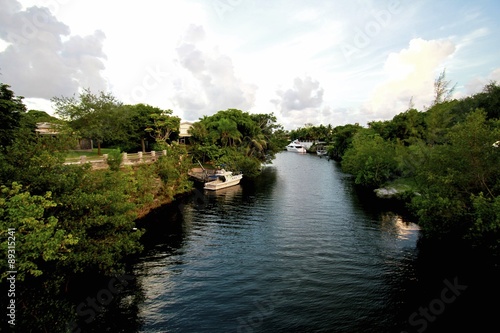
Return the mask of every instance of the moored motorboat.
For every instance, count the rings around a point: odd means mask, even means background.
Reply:
[[[305,147],[296,140],[295,140],[292,142],[286,147],[287,151],[292,152],[302,153],[306,153],[307,152]]]
[[[317,155],[322,156],[326,155],[327,154],[327,150],[325,149],[319,149],[316,151]]]
[[[318,156],[322,156],[327,155],[327,150],[324,145],[320,144],[316,146],[316,152]]]
[[[238,185],[243,176],[242,174],[233,174],[233,172],[222,169],[216,171],[214,175],[215,180],[205,183],[204,189],[209,190],[216,190],[226,188],[232,186]]]

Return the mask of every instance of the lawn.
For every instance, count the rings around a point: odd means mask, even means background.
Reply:
[[[414,192],[417,187],[417,184],[413,178],[398,178],[394,180],[385,184],[383,188],[392,188],[396,189],[399,193],[407,192]]]
[[[94,157],[98,157],[97,150],[97,148],[95,148],[91,151],[87,151],[73,150],[68,151],[66,158],[76,158],[81,156]],[[109,152],[115,150],[111,148],[101,148],[101,154],[108,154]]]

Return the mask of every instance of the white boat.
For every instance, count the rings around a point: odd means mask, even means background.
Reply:
[[[243,176],[242,174],[233,175],[232,172],[222,169],[216,171],[214,176],[216,179],[212,181],[205,183],[204,189],[209,190],[216,190],[226,188],[232,186],[238,185]]]
[[[322,156],[327,155],[327,150],[323,144],[318,144],[316,147],[316,152],[318,156]]]
[[[300,144],[298,140],[296,140],[292,142],[286,147],[287,151],[291,152],[306,153],[306,148],[301,144]]]
[[[325,149],[319,149],[315,152],[317,152],[317,155],[322,156],[326,155],[327,154],[327,150]]]

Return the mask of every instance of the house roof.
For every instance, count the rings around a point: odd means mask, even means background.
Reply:
[[[189,130],[193,124],[192,122],[185,121],[180,123],[179,133],[179,137],[191,137],[191,134],[189,134]]]
[[[48,122],[40,122],[36,124],[37,126],[38,127],[34,130],[39,134],[46,135],[52,135],[59,134],[59,132],[57,129],[58,126],[59,125]]]

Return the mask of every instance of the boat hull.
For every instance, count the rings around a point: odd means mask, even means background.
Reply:
[[[291,152],[302,153],[306,153],[306,149],[303,147],[298,148],[296,147],[287,147],[287,151]]]
[[[231,179],[227,179],[224,181],[217,179],[217,180],[205,183],[204,188],[205,190],[209,190],[213,191],[233,186],[238,185],[243,176],[241,175],[237,175],[235,176],[231,176]]]
[[[287,151],[291,152],[302,153],[306,153],[307,151],[306,147],[296,140],[287,145],[286,147]]]

